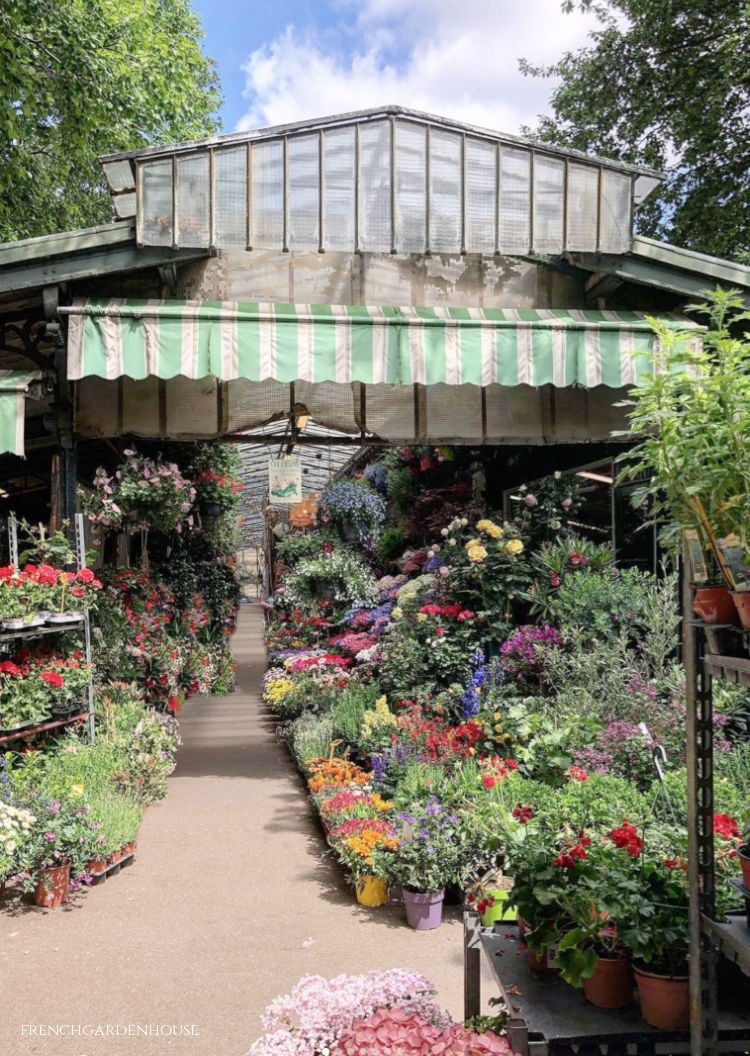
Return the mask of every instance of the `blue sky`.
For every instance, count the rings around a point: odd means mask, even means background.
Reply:
[[[373,106],[396,103],[512,133],[546,109],[551,82],[525,78],[517,71],[520,56],[542,64],[553,62],[565,51],[581,46],[595,23],[592,16],[562,14],[558,0],[433,0],[279,0],[275,3],[241,0],[192,0],[206,31],[205,51],[218,61],[225,97],[222,115],[226,132]]]

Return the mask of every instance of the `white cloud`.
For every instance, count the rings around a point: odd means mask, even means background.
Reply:
[[[553,63],[566,51],[585,44],[587,32],[596,25],[593,15],[562,14],[559,0],[397,0],[340,0],[341,19],[337,31],[322,33],[288,26],[283,34],[250,54],[245,68],[249,108],[236,127],[241,130],[389,104],[402,105],[510,133],[517,132],[521,124],[534,124],[536,115],[546,110],[551,81],[524,77],[518,70],[519,57],[541,64]]]

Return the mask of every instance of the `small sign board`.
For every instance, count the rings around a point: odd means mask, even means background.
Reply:
[[[301,464],[299,458],[292,457],[281,459],[269,459],[269,501],[271,505],[279,505],[290,506],[302,501],[302,481]]]

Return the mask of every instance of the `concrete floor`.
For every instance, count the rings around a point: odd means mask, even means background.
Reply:
[[[183,744],[168,798],[144,816],[135,864],[62,909],[49,911],[21,905],[16,915],[0,914],[0,1056],[126,1056],[242,1056],[261,1031],[259,1018],[266,1004],[305,974],[359,973],[375,968],[412,967],[425,973],[438,986],[440,1002],[459,1019],[462,999],[462,938],[458,910],[449,910],[447,923],[434,932],[416,933],[405,925],[401,908],[358,908],[339,868],[325,854],[326,846],[306,801],[304,786],[258,700],[264,665],[261,612],[255,603],[244,606],[233,646],[238,663],[238,691],[228,697],[190,700],[181,717]],[[40,1026],[64,1025],[110,1029],[110,1036],[41,1036]],[[135,1030],[187,1024],[194,1032],[175,1037],[135,1034]]]

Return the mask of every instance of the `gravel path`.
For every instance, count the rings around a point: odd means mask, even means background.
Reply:
[[[238,691],[224,698],[190,700],[181,716],[183,743],[168,798],[145,815],[135,863],[65,908],[49,911],[24,906],[17,916],[0,915],[0,1055],[126,1056],[241,1056],[261,1031],[259,1017],[270,998],[289,990],[302,974],[332,975],[391,967],[411,967],[423,971],[437,985],[441,1002],[458,1018],[462,999],[462,943],[457,909],[437,932],[417,933],[405,926],[400,908],[358,908],[339,868],[323,855],[326,847],[306,801],[303,784],[258,700],[264,665],[261,610],[253,603],[243,607],[233,646],[238,663]],[[49,1035],[49,1026],[98,1027],[102,1033],[86,1036]],[[155,1030],[183,1026],[194,1032],[169,1037]]]

